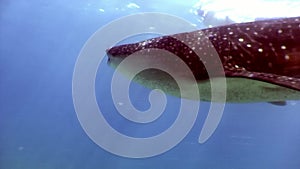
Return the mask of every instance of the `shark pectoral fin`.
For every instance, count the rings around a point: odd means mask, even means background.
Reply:
[[[287,105],[287,102],[285,101],[276,101],[272,102],[267,102],[273,105],[279,106],[283,106]]]
[[[228,77],[242,77],[250,79],[257,80],[273,84],[285,87],[299,91],[300,91],[300,78],[294,77],[285,76],[274,74],[257,72],[241,71],[225,71],[225,75]]]

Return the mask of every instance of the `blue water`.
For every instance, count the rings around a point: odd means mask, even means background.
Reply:
[[[197,140],[209,107],[209,103],[201,102],[200,109],[195,125],[182,142],[172,149],[160,155],[150,158],[134,159],[117,156],[102,149],[91,140],[82,128],[77,118],[72,99],[72,77],[76,61],[81,49],[90,36],[101,27],[120,17],[140,12],[163,12],[181,17],[198,25],[197,17],[189,11],[196,1],[161,1],[155,0],[150,2],[130,1],[125,0],[79,1],[64,0],[56,1],[30,0],[17,0],[13,1],[1,0],[0,7],[0,169],[167,169],[300,169],[300,163],[300,101],[289,101],[286,106],[276,106],[266,103],[236,104],[226,104],[225,111],[221,122],[213,136],[204,144],[199,144]],[[101,73],[96,76],[96,92],[98,104],[110,125],[120,132],[135,137],[147,137],[156,135],[168,128],[176,118],[179,99],[168,95],[169,102],[164,113],[157,123],[142,125],[128,122],[118,114],[111,100],[109,83],[114,69],[101,62]],[[149,106],[148,98],[149,90],[134,83],[131,88],[130,96],[134,105],[141,110],[146,110]],[[131,3],[136,3],[140,8],[127,6]]]

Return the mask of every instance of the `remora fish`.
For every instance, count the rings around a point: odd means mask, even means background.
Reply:
[[[201,96],[201,100],[210,100],[210,85],[207,72],[203,63],[207,62],[210,66],[214,66],[214,60],[210,60],[208,56],[203,60],[195,53],[196,49],[202,55],[208,55],[203,47],[212,44],[208,47],[216,49],[225,73],[227,84],[227,102],[272,102],[278,105],[282,105],[284,100],[300,100],[300,17],[294,17],[292,18],[273,19],[267,20],[234,24],[172,35],[163,36],[136,43],[117,46],[111,48],[106,51],[109,57],[109,64],[117,65],[126,57],[138,51],[143,51],[140,56],[147,55],[147,51],[153,48],[166,50],[173,53],[185,62],[189,67],[197,80],[199,89]],[[174,80],[164,73],[156,70],[150,70],[147,72],[141,72],[135,79],[140,83],[151,88],[160,88],[173,95],[180,96],[178,89]],[[219,78],[217,66],[212,78]],[[156,61],[167,62],[162,54]],[[192,95],[188,98],[193,99]]]

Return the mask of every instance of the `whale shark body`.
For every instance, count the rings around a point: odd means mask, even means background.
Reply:
[[[234,24],[204,29],[196,31],[158,37],[135,43],[115,46],[107,50],[109,64],[116,66],[124,59],[128,56],[138,52],[141,58],[144,56],[151,55],[150,49],[160,49],[165,50],[173,54],[186,63],[195,77],[201,96],[201,100],[210,101],[220,101],[211,99],[210,86],[211,80],[217,83],[218,79],[225,78],[227,91],[226,102],[273,102],[280,105],[283,100],[300,100],[300,16],[291,18],[271,19],[252,22]],[[180,96],[180,92],[176,83],[172,77],[165,72],[154,69],[149,69],[138,74],[134,79],[139,83],[150,88],[159,88],[172,95]],[[210,49],[215,50],[221,63],[221,69],[211,57]],[[157,54],[156,61],[168,64],[168,59],[164,59],[164,54]],[[193,91],[189,91],[190,95],[184,97],[194,100]],[[214,72],[207,74],[206,66],[213,68]],[[223,71],[225,77],[221,76]]]

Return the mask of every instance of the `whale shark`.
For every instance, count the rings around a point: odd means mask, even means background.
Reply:
[[[291,17],[289,18],[270,19],[241,23],[237,23],[209,28],[202,29],[195,31],[161,36],[134,43],[119,45],[107,49],[108,61],[109,65],[116,67],[127,57],[137,52],[141,58],[153,55],[150,49],[159,49],[167,51],[175,55],[188,66],[197,81],[198,88],[201,95],[201,100],[206,101],[219,101],[218,98],[211,99],[211,79],[218,84],[218,79],[226,79],[226,102],[240,103],[251,102],[269,102],[278,105],[285,105],[283,101],[290,100],[300,100],[300,17]],[[141,72],[135,76],[134,80],[139,83],[152,89],[159,88],[171,95],[180,97],[180,92],[175,80],[166,72],[155,69],[150,69]],[[161,62],[168,64],[169,60],[165,58],[165,54],[156,53],[155,62]],[[210,49],[215,50],[221,63],[221,67],[215,64],[215,58],[210,58]],[[206,67],[207,65],[213,68],[214,72],[208,74]],[[191,99],[196,99],[192,94],[196,92],[190,91],[190,95],[184,97]],[[221,76],[223,71],[225,76]],[[176,66],[176,64],[167,66]]]

